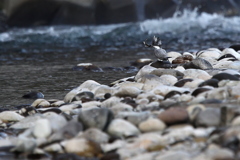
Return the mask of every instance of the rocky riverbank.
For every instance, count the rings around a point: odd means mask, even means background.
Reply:
[[[70,157],[74,159],[96,159],[157,160],[167,160],[183,159],[187,160],[218,159],[239,159],[239,138],[240,128],[239,105],[240,89],[239,72],[240,64],[239,45],[223,49],[211,48],[194,53],[186,52],[182,53],[172,52],[167,52],[170,63],[164,64],[158,61],[143,66],[134,77],[128,77],[114,82],[108,85],[104,85],[92,80],[88,80],[69,92],[63,99],[42,99],[43,95],[37,94],[41,99],[35,99],[31,105],[23,105],[12,111],[1,111],[0,116],[1,125],[0,140],[0,156],[6,159],[18,158],[23,159],[65,159]]]

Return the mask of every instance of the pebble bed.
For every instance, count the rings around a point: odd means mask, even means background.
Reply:
[[[42,98],[37,99],[30,105],[22,106],[17,110],[0,112],[0,156],[4,159],[43,159],[110,160],[178,160],[223,160],[240,159],[239,145],[240,135],[240,110],[239,106],[240,98],[240,58],[239,45],[223,49],[211,48],[194,53],[188,53],[168,52],[169,62],[167,64],[157,61],[142,66],[134,77],[129,77],[116,81],[109,85],[104,85],[89,79],[72,90],[62,100],[56,99],[47,100]],[[144,64],[150,60],[146,59],[137,61]],[[36,96],[44,97],[39,92]]]

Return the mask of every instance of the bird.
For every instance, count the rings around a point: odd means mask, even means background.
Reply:
[[[154,36],[152,42],[152,44],[147,44],[146,41],[143,41],[143,43],[145,46],[146,47],[150,47],[154,48],[154,53],[155,55],[158,59],[158,61],[167,61],[169,60],[167,59],[171,57],[167,57],[167,53],[166,50],[161,47],[162,45],[162,43],[159,37]]]

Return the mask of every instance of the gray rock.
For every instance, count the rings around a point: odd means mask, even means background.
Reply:
[[[208,127],[213,126],[219,126],[220,124],[220,109],[218,108],[206,108],[206,109],[202,111],[198,114],[196,118],[195,123],[198,126],[204,126]]]
[[[99,144],[102,143],[108,143],[109,139],[109,136],[107,134],[96,128],[90,128],[88,129],[82,133],[79,137],[87,139],[95,142]]]
[[[113,114],[110,109],[104,108],[89,108],[91,109],[87,109],[81,110],[78,116],[78,119],[84,126],[86,128],[94,127],[99,129],[101,130],[105,130],[110,122],[114,117],[113,118]]]
[[[69,139],[75,137],[79,132],[83,131],[83,125],[79,122],[76,120],[72,120],[70,121],[60,129],[56,132],[49,138],[51,142],[52,141],[60,140]]]
[[[124,119],[128,121],[137,126],[138,125],[142,122],[149,118],[151,115],[151,113],[149,112],[119,112],[116,116],[116,118],[119,118]]]

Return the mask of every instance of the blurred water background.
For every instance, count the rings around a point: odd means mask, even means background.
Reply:
[[[20,97],[31,90],[43,92],[46,99],[63,99],[65,94],[85,81],[91,79],[103,84],[108,84],[118,79],[135,75],[137,70],[125,70],[124,67],[130,66],[130,62],[142,58],[150,58],[154,60],[155,58],[151,50],[144,47],[141,42],[147,39],[151,39],[154,35],[158,36],[162,39],[163,47],[168,51],[177,51],[181,53],[187,51],[192,52],[213,47],[216,48],[225,48],[240,42],[240,18],[238,15],[230,16],[214,13],[198,12],[198,9],[188,10],[176,11],[171,17],[163,18],[146,19],[140,16],[140,21],[112,24],[90,25],[58,25],[42,26],[22,27],[24,28],[14,27],[10,28],[0,34],[0,84],[1,88],[0,101],[0,106],[5,108],[33,102]],[[80,71],[74,71],[71,69],[79,63],[89,63],[89,62],[100,67],[112,67],[123,68],[118,70],[111,70],[102,72]],[[137,13],[141,13],[140,9]]]

